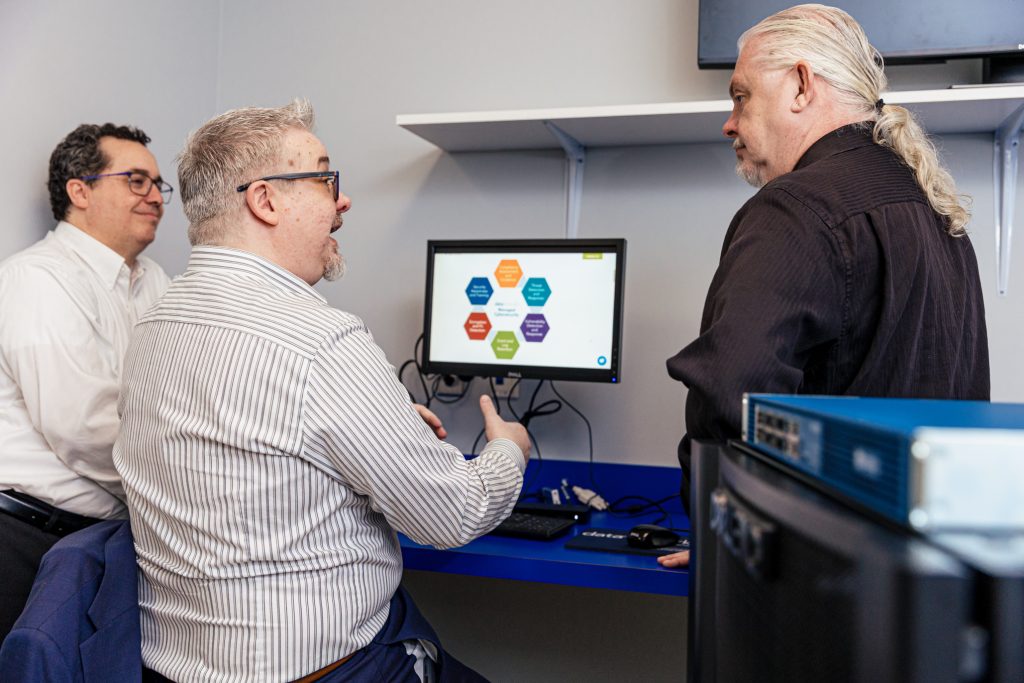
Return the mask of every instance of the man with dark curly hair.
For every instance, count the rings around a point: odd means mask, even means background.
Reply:
[[[110,459],[119,424],[116,409],[122,360],[135,321],[167,287],[168,277],[155,262],[139,255],[153,240],[172,188],[162,180],[155,158],[145,146],[151,139],[138,128],[109,124],[82,124],[59,143],[50,158],[48,183],[51,207],[58,226],[39,242],[0,263],[0,548],[0,576],[0,639],[5,637],[24,606],[41,557],[60,537],[99,520],[126,516],[123,487]]]

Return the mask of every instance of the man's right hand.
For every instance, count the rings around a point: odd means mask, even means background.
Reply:
[[[490,397],[485,394],[480,397],[480,408],[484,418],[485,436],[488,441],[498,438],[510,439],[520,447],[524,457],[524,461],[529,461],[530,443],[528,434],[524,426],[517,422],[509,422],[502,419],[498,414]]]

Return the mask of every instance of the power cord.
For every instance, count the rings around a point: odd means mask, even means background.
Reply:
[[[661,514],[658,518],[650,523],[659,524],[665,520],[669,521],[667,527],[675,531],[689,532],[689,529],[678,529],[674,527],[671,515],[663,506],[666,502],[678,498],[677,494],[671,494],[657,500],[652,500],[642,496],[634,495],[627,495],[621,497],[610,504],[608,510],[613,516],[629,518],[644,515],[655,509]],[[634,503],[630,505],[624,505],[628,501],[640,501],[640,503]]]
[[[405,386],[403,377],[406,369],[409,365],[414,365],[417,373],[417,377],[422,387],[424,394],[424,399],[422,403],[425,407],[429,408],[431,403],[432,396],[425,379],[420,360],[419,361],[421,345],[424,339],[424,335],[420,334],[414,345],[413,357],[402,364],[398,372],[398,380]],[[407,392],[414,403],[418,402],[412,391],[406,387]]]
[[[550,383],[552,392],[567,406],[583,420],[586,426],[588,439],[588,455],[590,482],[591,486],[594,490],[600,490],[600,487],[596,481],[594,474],[594,453],[592,428],[591,424],[584,414],[570,402],[558,391],[553,382]]]

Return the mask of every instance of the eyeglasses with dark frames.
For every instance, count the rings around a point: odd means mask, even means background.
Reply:
[[[243,192],[247,190],[249,186],[258,181],[283,180],[292,180],[309,179],[313,178],[322,180],[332,188],[334,200],[336,203],[340,197],[339,182],[339,171],[319,171],[317,172],[305,172],[273,175],[260,178],[241,185],[237,187],[237,192]]]
[[[98,174],[79,177],[78,179],[84,181],[91,181],[106,177],[116,177],[123,176],[127,177],[129,190],[134,194],[145,197],[149,194],[155,184],[160,193],[164,204],[169,204],[173,193],[173,187],[161,180],[155,180],[143,173],[128,171],[124,172]]]

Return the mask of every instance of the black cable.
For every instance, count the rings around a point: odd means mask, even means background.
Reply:
[[[661,504],[674,496],[672,496],[656,501],[637,495],[627,495],[619,498],[609,504],[607,511],[614,516],[630,518],[648,514],[653,507],[660,513],[659,517],[650,523],[655,524],[659,524],[664,520],[668,519],[668,526],[672,527],[673,524],[671,515]],[[644,505],[633,505],[621,510],[617,509],[620,504],[628,500],[636,500],[643,501]]]
[[[413,403],[417,402],[417,401],[411,390],[406,386],[405,387],[403,376],[405,371],[408,366],[415,363],[414,359],[409,359],[402,364],[399,369],[398,373],[398,377],[400,382],[406,390],[408,394],[410,399]]]
[[[494,405],[499,416],[501,412],[500,402],[497,395],[493,377],[488,378],[490,391]]]
[[[533,410],[534,404],[537,396],[541,388],[546,380],[541,379],[538,383],[535,388],[526,412],[528,413]]]
[[[592,428],[590,423],[586,416],[570,402],[562,396],[555,386],[551,381],[550,386],[552,391],[558,398],[584,421],[587,429],[589,453],[588,459],[589,463],[590,485],[597,492],[600,488],[596,481],[594,474],[594,454]]]
[[[422,368],[419,358],[420,350],[420,346],[424,339],[423,334],[420,334],[414,345],[413,357],[402,364],[398,372],[399,381],[405,386],[403,377],[406,369],[410,364],[414,365],[416,369],[418,378],[424,394],[423,405],[429,409],[432,397],[423,375]],[[412,391],[407,387],[405,387],[411,401],[418,402]]]
[[[485,428],[481,428],[478,434],[474,440],[470,453],[477,454],[477,446],[481,438],[485,433]]]
[[[517,388],[523,379],[519,377],[511,387],[507,396],[506,397],[506,402],[510,412],[516,421],[521,422],[520,416],[516,412],[512,405],[512,399],[515,394]]]
[[[562,406],[560,401],[553,399],[542,403],[535,408],[526,412],[519,421],[528,428],[530,421],[537,417],[541,417],[554,414],[560,411]]]
[[[424,340],[424,336],[421,332],[414,345],[413,361],[415,365],[419,379],[425,395],[425,402],[423,405],[429,409],[431,402],[431,396],[426,384],[420,359],[421,345]]]
[[[527,409],[522,416],[517,418],[521,424],[528,428],[531,421],[535,418],[553,414],[561,410],[562,405],[560,401],[554,399],[543,402],[535,407],[536,400],[539,392],[546,380],[540,380],[534,390]]]
[[[543,462],[538,442],[531,432],[527,430],[528,437],[533,444],[537,462],[533,475],[528,483],[525,482],[521,493],[521,497],[524,495],[540,497],[539,491],[535,493],[530,493],[533,485],[539,477]]]

